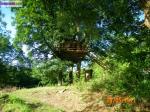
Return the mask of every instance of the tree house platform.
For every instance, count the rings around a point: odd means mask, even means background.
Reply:
[[[88,51],[87,48],[87,46],[78,41],[73,40],[73,41],[70,40],[68,41],[69,40],[65,41],[64,42],[59,44],[59,45],[55,47],[55,54],[60,58],[63,60],[67,60],[69,61],[76,62],[76,63],[84,59],[84,58]]]

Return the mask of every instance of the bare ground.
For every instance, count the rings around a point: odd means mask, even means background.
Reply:
[[[102,99],[105,94],[104,92],[81,92],[74,88],[70,87],[50,87],[44,87],[40,88],[28,89],[21,90],[23,89],[14,92],[17,96],[22,98],[28,101],[33,101],[35,100],[39,102],[53,106],[61,109],[65,111],[66,112],[114,112],[114,107],[109,107],[105,105]]]
[[[78,90],[71,86],[67,87],[42,87],[27,89],[9,88],[8,88],[1,90],[0,89],[0,94],[3,93],[11,93],[11,95],[15,94],[14,95],[28,102],[37,102],[55,107],[65,111],[66,112],[124,112],[126,111],[122,110],[117,111],[117,107],[118,109],[120,108],[120,104],[112,105],[111,106],[106,104],[105,99],[104,101],[105,96],[107,96],[106,92],[102,91],[103,92],[92,92],[86,91],[82,92]],[[139,112],[141,111],[137,111],[133,111],[130,112]],[[140,110],[140,108],[135,109],[138,110]],[[150,111],[145,111],[148,112]]]

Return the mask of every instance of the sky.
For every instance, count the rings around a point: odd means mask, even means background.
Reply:
[[[15,15],[12,11],[11,13],[11,8],[1,7],[0,9],[5,16],[3,19],[3,22],[4,20],[7,24],[7,30],[11,31],[10,37],[11,36],[13,38],[14,38],[16,33],[16,29],[15,26],[12,26],[13,19],[11,18],[15,16]]]
[[[7,7],[1,7],[0,9],[5,16],[4,15],[3,22],[4,20],[7,24],[6,29],[12,32],[10,34],[11,38],[10,41],[12,44],[12,39],[15,37],[16,33],[16,27],[12,25],[13,19],[11,18],[16,16],[15,15],[12,11],[11,13],[11,8]],[[25,54],[26,57],[28,53],[28,47],[25,45],[23,45],[22,49]],[[11,63],[14,65],[18,63],[18,62],[19,61],[15,60]]]
[[[7,24],[7,28],[6,26],[7,30],[11,31],[10,37],[11,35],[11,40],[10,40],[11,42],[14,37],[15,37],[16,33],[16,27],[12,25],[13,19],[11,18],[16,16],[15,15],[12,11],[11,13],[11,8],[7,7],[1,7],[1,9],[2,13],[6,16],[3,18],[3,22],[4,20]],[[26,45],[23,45],[23,49],[22,47],[23,51],[25,51],[25,55],[27,55],[27,49],[28,49]]]

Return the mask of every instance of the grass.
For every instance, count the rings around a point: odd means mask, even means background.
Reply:
[[[101,91],[103,84],[100,83],[96,80],[91,81],[84,83],[86,82],[81,81],[71,86],[63,86],[59,87],[53,86],[55,87],[41,87],[26,89],[20,89],[9,93],[5,93],[0,91],[0,112],[65,112],[58,108],[61,108],[68,112],[70,112],[70,110],[66,110],[61,106],[60,106],[62,103],[60,103],[61,101],[53,99],[54,96],[63,99],[62,94],[66,98],[68,94],[65,94],[69,92],[69,97],[70,95],[72,100],[74,97],[74,94],[72,98],[71,93],[77,94],[79,92],[83,95],[78,97],[77,98],[78,99],[81,97],[82,99],[83,100],[91,104],[92,104],[91,107],[86,106],[88,107],[84,108],[90,110],[87,112],[92,112],[93,110],[93,109],[97,108],[97,111],[102,111],[101,108],[98,108],[97,105],[99,105],[99,102],[103,102],[103,99],[101,99],[109,94],[107,92],[103,90],[102,92],[95,92],[97,91]],[[117,107],[118,112],[120,112],[120,109],[126,109],[127,112],[129,112],[134,109],[134,105],[126,104],[124,105],[118,105],[113,107],[116,108]],[[63,105],[70,105],[71,103],[71,101],[70,100],[66,100],[69,102],[67,103],[64,102],[63,101]],[[54,105],[58,107],[56,108],[50,105],[56,104],[56,103],[60,104],[58,105]],[[110,107],[110,108],[106,106],[105,109],[108,110],[113,108]],[[65,91],[67,92],[62,93],[61,91],[66,90],[64,89],[69,89]],[[73,101],[73,102],[76,101],[76,98]],[[78,88],[78,90],[75,89]],[[52,103],[49,102],[53,101],[52,102]],[[93,86],[95,87],[91,87],[92,86]],[[58,95],[53,95],[56,94]]]
[[[5,94],[1,94],[0,97],[0,112],[2,111],[3,112],[64,112],[61,110],[48,105],[42,103],[34,100],[28,101],[30,100],[23,100],[25,99],[20,97],[22,96],[19,96],[15,93],[6,94],[5,92]],[[23,92],[25,91],[23,89],[22,94],[24,94]]]

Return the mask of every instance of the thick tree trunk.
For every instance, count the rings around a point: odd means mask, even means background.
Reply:
[[[149,28],[150,28],[150,0],[140,0],[140,5],[144,12],[144,18],[145,16],[144,21],[144,25]]]

